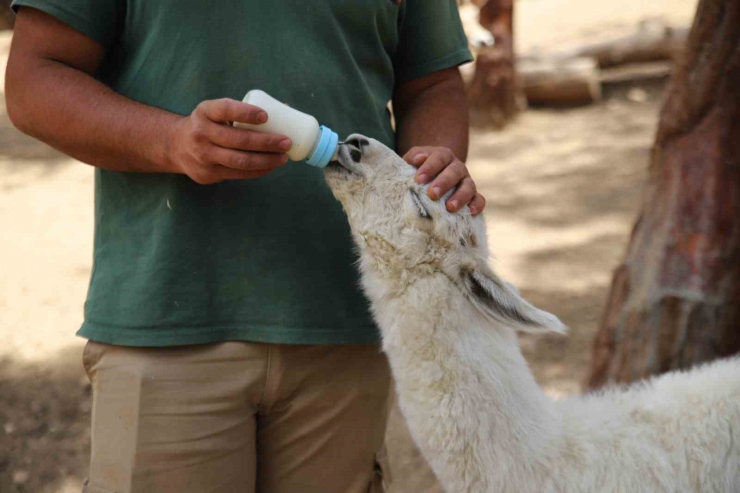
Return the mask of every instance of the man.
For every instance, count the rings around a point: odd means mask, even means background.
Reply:
[[[6,79],[7,112],[17,128],[96,168],[96,204],[94,265],[80,335],[89,339],[83,359],[93,386],[92,457],[88,493],[251,492],[364,493],[373,479],[374,454],[382,442],[389,374],[366,303],[358,288],[347,221],[318,170],[302,163],[286,164],[287,137],[233,128],[229,122],[263,123],[270,115],[237,100],[256,87],[325,123],[342,136],[358,131],[392,145],[419,169],[416,180],[430,183],[430,197],[438,198],[457,185],[446,205],[451,212],[466,206],[478,214],[485,205],[463,163],[467,149],[467,116],[463,86],[456,66],[471,59],[453,0],[271,1],[15,0],[17,19]],[[395,134],[386,105],[392,100],[395,113]]]

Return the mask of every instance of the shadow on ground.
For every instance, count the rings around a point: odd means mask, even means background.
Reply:
[[[54,358],[41,364],[30,364],[8,358],[0,359],[0,453],[0,491],[4,493],[66,493],[79,490],[87,468],[89,445],[90,388],[81,366],[80,347],[71,347],[58,352]]]
[[[475,143],[475,150],[471,153],[478,189],[486,190],[490,210],[494,216],[499,213],[529,224],[533,228],[552,228],[583,227],[608,219],[633,221],[646,178],[660,95],[645,92],[648,99],[641,104],[615,97],[598,106],[566,111],[543,110],[526,113],[511,131]]]

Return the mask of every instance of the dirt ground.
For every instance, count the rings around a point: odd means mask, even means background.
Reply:
[[[660,103],[660,86],[608,88],[603,104],[578,109],[527,111],[504,132],[473,130],[469,164],[478,185],[489,201],[486,217],[498,272],[521,289],[526,298],[560,317],[571,328],[569,337],[524,337],[521,342],[538,380],[553,397],[579,392],[613,268],[620,259],[637,209]],[[89,449],[89,387],[79,363],[83,342],[73,335],[80,322],[90,272],[92,249],[92,170],[16,132],[8,121],[3,100],[0,104],[0,372],[0,493],[70,493],[80,491]],[[518,45],[522,50],[560,45],[631,26],[640,19],[660,15],[674,23],[689,23],[696,0],[626,0],[622,2],[594,2],[587,0],[520,0],[517,4]],[[401,418],[393,414],[387,439],[392,493],[415,493],[435,491],[434,480],[409,441]],[[0,33],[0,63],[3,69],[11,35]]]

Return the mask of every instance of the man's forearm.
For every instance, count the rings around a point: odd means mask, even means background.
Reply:
[[[468,151],[469,123],[464,84],[455,68],[455,76],[445,77],[438,81],[433,81],[425,87],[409,89],[400,88],[394,99],[394,112],[396,120],[397,150],[400,155],[404,155],[411,148],[417,146],[437,146],[450,148],[460,160],[465,161]]]
[[[396,88],[393,101],[396,120],[397,151],[409,163],[419,168],[414,179],[417,183],[427,185],[427,195],[434,200],[441,198],[451,190],[455,189],[445,202],[448,212],[456,212],[467,205],[471,213],[479,214],[485,206],[485,198],[478,192],[464,162],[467,157],[469,134],[465,88],[458,69],[450,68],[403,83]]]
[[[260,108],[227,98],[201,102],[188,116],[181,116],[124,98],[94,78],[104,58],[104,46],[44,12],[23,6],[17,15],[14,38],[8,62],[6,80],[6,100],[9,117],[18,128],[81,161],[109,170],[135,172],[169,172],[185,174],[199,184],[211,184],[226,180],[258,178],[286,163],[291,141],[284,136],[233,128],[229,123],[234,121],[252,124],[266,123],[268,115]]]
[[[14,124],[22,131],[83,162],[107,169],[122,171],[155,172],[174,172],[176,168],[169,159],[167,132],[180,117],[174,114],[138,103],[119,95],[86,73],[52,60],[42,60],[21,68],[33,73],[11,73],[8,78],[8,112]]]

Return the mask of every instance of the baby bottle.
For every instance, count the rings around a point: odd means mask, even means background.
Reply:
[[[260,90],[251,90],[243,97],[243,102],[259,107],[268,113],[268,121],[263,124],[247,124],[235,122],[236,127],[249,129],[261,132],[284,135],[290,138],[293,146],[287,152],[287,156],[293,161],[305,160],[310,165],[321,168],[326,167],[329,162],[336,157],[338,146],[338,135],[326,126],[321,126],[313,116],[303,113],[284,104]]]

